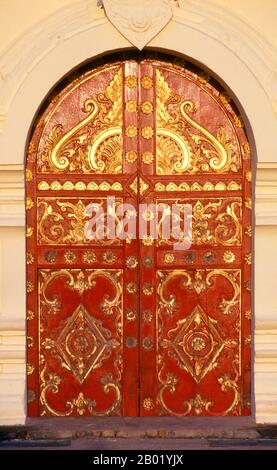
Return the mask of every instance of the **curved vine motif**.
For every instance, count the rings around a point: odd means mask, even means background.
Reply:
[[[216,138],[207,130],[194,121],[187,112],[194,113],[196,109],[195,104],[191,101],[186,101],[181,104],[180,110],[181,114],[187,123],[188,123],[195,129],[200,132],[200,136],[189,131],[190,135],[195,143],[200,146],[201,151],[208,161],[208,166],[202,165],[201,170],[206,171],[211,169],[217,172],[232,171],[238,171],[238,167],[233,163],[236,162],[236,157],[234,154],[234,146],[230,140],[227,132],[224,128],[220,128]]]
[[[209,410],[209,416],[227,416],[231,414],[233,415],[237,415],[239,414],[236,410],[240,402],[239,380],[240,376],[239,369],[239,358],[237,354],[232,362],[232,373],[226,372],[222,376],[218,378],[218,383],[223,393],[227,393],[231,390],[234,394],[233,399],[230,405],[226,410],[219,412],[213,412]]]
[[[43,243],[52,244],[54,239],[57,244],[64,238],[64,228],[62,224],[57,224],[57,222],[62,222],[64,219],[62,215],[54,211],[52,205],[44,201],[38,201],[38,209],[42,207],[44,211],[40,219],[38,227],[39,243]],[[49,233],[52,237],[52,240],[47,234],[45,228],[45,223],[52,220],[53,221],[50,226]]]
[[[168,414],[172,416],[181,417],[187,416],[193,413],[198,416],[202,414],[204,410],[207,414],[210,410],[210,409],[215,403],[206,398],[201,397],[199,393],[192,398],[183,402],[184,411],[180,413],[174,411],[167,405],[163,394],[167,391],[173,395],[176,391],[176,386],[179,381],[178,377],[171,373],[164,373],[165,364],[164,364],[160,355],[158,359],[158,364],[161,365],[160,369],[158,373],[158,379],[161,386],[157,398],[158,403],[160,403],[162,410],[162,414]]]
[[[107,246],[120,244],[119,238],[108,238],[107,217],[105,206],[106,199],[95,199],[93,203],[87,200],[88,204],[86,206],[83,200],[79,200],[75,203],[60,199],[50,198],[46,199],[38,201],[38,209],[43,208],[43,212],[38,219],[38,239],[40,244],[47,244],[51,245],[62,244],[76,244],[80,245],[85,244],[94,244]],[[115,209],[121,202],[121,200],[117,200],[114,207],[109,207],[109,216],[114,217],[118,232],[123,228],[122,222],[117,215]],[[60,208],[60,213],[52,208],[55,204]],[[94,226],[90,227],[93,220]]]
[[[49,158],[51,163],[56,169],[61,170],[65,170],[69,166],[70,160],[75,152],[75,148],[69,148],[68,146],[72,138],[83,128],[88,124],[94,120],[96,116],[99,111],[98,105],[96,101],[92,99],[88,99],[84,103],[83,112],[88,113],[88,115],[85,119],[80,122],[69,131],[66,134],[62,135],[63,130],[60,124],[56,125],[52,130],[49,135],[49,139],[47,143],[49,151]],[[78,142],[80,145],[84,136],[78,138]]]
[[[96,286],[96,278],[103,277],[113,285],[115,292],[114,297],[111,297],[107,294],[104,295],[104,299],[101,305],[102,311],[107,315],[117,315],[120,309],[122,298],[122,287],[120,281],[121,271],[111,272],[99,269],[89,273],[86,279],[86,274],[81,270],[70,270],[63,269],[56,271],[47,271],[49,270],[40,271],[43,278],[43,282],[40,287],[43,304],[48,306],[48,314],[55,314],[60,310],[61,306],[59,298],[55,293],[51,299],[47,295],[47,290],[50,284],[58,277],[68,277],[67,284],[68,288],[75,290],[81,295],[87,290]]]
[[[178,276],[184,276],[185,280],[184,281],[184,285],[188,286],[191,282],[191,278],[187,272],[180,270],[181,271],[175,270],[176,271],[167,272],[161,271],[157,271],[157,275],[160,281],[158,285],[157,292],[159,300],[158,314],[162,316],[164,314],[172,316],[177,311],[176,296],[170,293],[166,299],[164,292],[165,288],[169,281]]]
[[[213,277],[220,276],[225,278],[232,286],[233,290],[233,297],[229,300],[224,299],[220,303],[219,308],[223,315],[229,315],[235,313],[238,306],[240,309],[240,283],[241,285],[240,277],[241,273],[239,269],[237,270],[230,270],[230,271],[219,269],[215,269],[207,273],[206,279],[206,283],[209,288],[215,283]],[[239,280],[236,278],[239,277]]]
[[[40,377],[41,382],[40,389],[40,402],[43,408],[40,416],[44,416],[48,414],[58,417],[68,417],[73,413],[75,408],[76,408],[78,414],[82,416],[85,413],[86,409],[91,416],[106,416],[118,414],[121,402],[121,393],[119,380],[121,379],[121,371],[117,366],[118,372],[118,377],[114,378],[112,374],[107,374],[101,378],[104,393],[107,394],[114,390],[115,398],[111,406],[102,411],[96,411],[95,407],[97,405],[96,401],[84,397],[83,392],[79,393],[78,397],[69,400],[65,403],[66,407],[66,411],[61,411],[53,408],[49,403],[48,393],[59,394],[59,387],[63,380],[56,374],[50,371],[47,376],[46,373],[47,365],[43,356],[42,355],[41,362],[43,368]],[[122,360],[118,359],[121,368]]]
[[[211,171],[224,173],[230,171],[237,172],[240,166],[235,147],[227,131],[223,126],[219,127],[215,136],[191,118],[191,114],[195,113],[196,109],[195,103],[190,100],[181,101],[180,95],[174,95],[161,71],[157,69],[156,76],[157,85],[156,89],[157,107],[156,113],[157,125],[157,174],[164,175],[177,174],[181,174],[185,172],[194,173],[201,171],[206,172]],[[173,105],[181,103],[177,111]]]
[[[192,243],[198,245],[208,244],[209,245],[214,245],[218,244],[223,246],[240,245],[242,236],[241,219],[241,201],[238,197],[235,201],[235,199],[226,206],[226,199],[198,200],[191,202],[192,206]],[[180,214],[176,213],[169,207],[165,208],[159,216],[157,232],[158,232],[158,245],[172,245],[177,242],[175,239],[163,238],[163,232],[164,222],[171,216],[173,220],[173,226],[182,226],[182,214],[185,213],[189,200],[184,204],[182,200],[176,199],[175,203],[179,208]],[[181,237],[180,242],[185,241]],[[161,203],[163,200],[159,200]]]
[[[104,295],[104,299],[101,305],[101,309],[107,316],[113,315],[117,313],[122,301],[122,287],[120,282],[118,281],[121,276],[121,272],[119,271],[115,272],[115,273],[107,271],[102,270],[98,270],[91,273],[88,277],[89,286],[94,287],[95,285],[95,279],[98,277],[103,277],[113,284],[115,291],[114,299],[107,294]]]
[[[122,169],[122,69],[120,68],[104,92],[98,94],[96,99],[90,98],[86,99],[83,106],[82,111],[87,114],[86,118],[77,123],[73,128],[64,133],[62,124],[58,124],[53,127],[49,134],[45,144],[42,156],[42,163],[41,171],[48,172],[50,168],[52,172],[58,172],[73,171],[88,173],[108,173],[112,174],[121,173]]]
[[[46,306],[48,310],[47,311],[48,315],[56,314],[60,311],[61,307],[60,297],[55,293],[50,299],[47,295],[47,290],[51,282],[58,277],[67,277],[68,279],[67,283],[70,288],[74,285],[74,278],[71,272],[65,269],[62,269],[58,271],[52,271],[48,270],[40,271],[41,275],[42,275],[43,281],[40,285],[40,293],[42,296],[42,304]]]
[[[215,235],[216,241],[221,243],[225,245],[239,245],[241,242],[242,233],[241,222],[240,223],[241,217],[241,202],[235,201],[228,205],[225,213],[219,214],[215,221],[223,222],[219,226],[218,224],[215,230]],[[228,219],[234,224],[235,228],[234,234],[230,238],[230,231],[228,227]],[[239,216],[237,216],[236,210],[240,211],[239,212]]]
[[[184,411],[180,413],[173,410],[166,404],[166,400],[164,397],[165,392],[167,391],[173,395],[176,391],[176,385],[178,384],[179,380],[177,376],[171,373],[164,373],[165,365],[160,355],[158,358],[158,364],[160,367],[158,374],[158,380],[161,386],[158,393],[157,401],[161,406],[161,414],[168,414],[172,416],[181,417],[191,414],[202,415],[204,411],[206,415],[213,416],[225,416],[237,414],[236,409],[240,402],[240,396],[238,383],[239,377],[239,370],[238,372],[239,360],[237,355],[232,362],[233,373],[233,377],[227,372],[217,379],[223,393],[226,393],[232,389],[234,395],[231,404],[227,409],[220,412],[213,412],[212,409],[215,403],[207,398],[202,398],[200,394],[197,394],[192,398],[183,402],[184,407]]]

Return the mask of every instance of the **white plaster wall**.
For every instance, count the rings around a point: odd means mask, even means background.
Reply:
[[[131,46],[106,19],[103,11],[98,8],[95,0],[0,0],[0,424],[25,423],[25,261],[23,160],[27,134],[37,108],[49,90],[61,77],[84,60],[102,53]],[[277,297],[274,290],[277,267],[277,168],[276,142],[277,128],[276,114],[277,110],[277,5],[275,0],[184,0],[180,0],[181,8],[174,11],[174,19],[149,45],[153,47],[186,55],[203,64],[223,80],[239,100],[244,114],[248,120],[248,131],[253,132],[252,142],[258,161],[255,210],[256,216],[255,257],[255,414],[257,422],[277,422]]]

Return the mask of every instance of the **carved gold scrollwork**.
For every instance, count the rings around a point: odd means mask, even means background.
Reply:
[[[61,306],[60,300],[57,294],[53,294],[52,298],[48,298],[47,292],[49,285],[57,278],[63,277],[67,278],[67,284],[68,288],[75,290],[81,295],[82,295],[84,291],[95,287],[95,280],[98,278],[104,278],[112,284],[115,292],[114,297],[110,297],[108,294],[104,294],[104,298],[101,307],[102,311],[107,315],[117,315],[120,308],[122,295],[122,287],[120,281],[121,271],[109,271],[98,269],[93,271],[89,270],[81,271],[83,270],[72,270],[62,269],[57,271],[45,270],[41,270],[42,281],[40,284],[40,291],[42,298],[42,302],[47,308],[47,314],[55,314],[60,310]]]
[[[238,381],[239,381],[239,374],[238,369],[239,363],[238,356],[236,356],[232,363],[233,373],[233,378],[230,373],[226,373],[217,379],[223,393],[227,393],[229,390],[233,391],[233,399],[230,405],[227,409],[220,412],[213,412],[212,408],[215,402],[206,398],[202,398],[200,394],[197,394],[192,398],[184,402],[184,412],[179,413],[171,409],[166,403],[164,395],[167,390],[172,394],[176,393],[176,387],[179,381],[178,377],[171,373],[165,371],[165,364],[161,356],[158,356],[158,362],[159,366],[158,379],[160,384],[160,388],[158,394],[157,401],[161,406],[161,414],[168,414],[172,416],[185,416],[192,414],[201,415],[205,410],[205,414],[211,416],[227,416],[233,414],[239,414],[236,410],[240,402],[240,397]]]
[[[57,200],[53,198],[47,198],[38,201],[38,208],[43,210],[42,214],[38,217],[38,239],[40,244],[76,244],[80,245],[84,244],[115,245],[120,244],[119,238],[111,239],[102,235],[103,225],[104,227],[104,235],[107,234],[106,219],[107,215],[105,210],[105,199],[100,199],[95,200],[95,204],[90,204],[95,213],[94,217],[95,223],[95,233],[90,237],[89,224],[89,216],[86,212],[88,205],[84,205],[84,200],[80,200],[75,203],[61,199]],[[110,211],[109,215],[114,217],[117,224],[121,223],[114,209],[112,213],[109,207]],[[115,206],[119,205],[121,200],[116,200]],[[54,210],[54,205],[58,208]]]
[[[234,147],[230,140],[228,133],[224,128],[220,128],[216,138],[207,130],[194,121],[189,115],[188,112],[192,113],[195,112],[195,104],[191,101],[185,101],[180,108],[181,114],[187,123],[188,123],[196,130],[201,133],[200,135],[189,132],[194,142],[199,145],[205,157],[207,158],[208,164],[207,168],[202,165],[201,169],[204,170],[211,169],[217,172],[232,171],[238,171],[237,166],[233,163],[237,160],[234,154]]]
[[[59,170],[65,170],[69,165],[69,159],[74,155],[75,149],[64,148],[69,144],[71,139],[83,128],[92,121],[93,121],[99,111],[98,105],[96,101],[92,99],[87,99],[84,104],[83,108],[83,112],[88,113],[88,116],[74,127],[68,132],[62,136],[62,125],[56,125],[49,134],[48,147],[50,151],[50,160],[53,166]]]
[[[233,198],[230,202],[226,199],[198,200],[192,203],[192,240],[193,244],[200,245],[208,244],[209,245],[221,245],[225,246],[240,245],[242,237],[241,218],[241,198]],[[158,226],[158,245],[173,245],[177,240],[167,238],[163,238],[163,223],[171,214],[171,209],[169,206],[162,214],[159,219]],[[179,206],[180,214],[175,213],[173,214],[175,222],[179,222],[182,226],[182,215],[185,211],[187,206],[187,202],[184,204],[182,200],[176,199],[175,204]],[[165,200],[161,199],[157,201],[162,204]]]
[[[156,81],[157,79],[157,109],[156,113],[157,125],[157,174],[165,175],[176,174],[181,174],[185,172],[195,173],[201,171],[212,171],[218,173],[231,172],[237,172],[240,165],[235,151],[235,147],[228,133],[224,127],[219,127],[215,136],[195,121],[191,116],[196,110],[196,104],[189,100],[181,101],[181,96],[174,95],[167,82],[160,70],[157,70]],[[172,109],[171,104],[181,103],[178,111]],[[182,130],[186,128],[186,133]]]
[[[62,411],[53,408],[49,402],[49,393],[55,394],[59,393],[62,380],[58,375],[53,372],[48,372],[46,375],[47,365],[43,356],[42,355],[41,362],[43,367],[40,376],[41,383],[40,400],[43,410],[40,416],[44,416],[48,414],[58,417],[64,417],[69,416],[73,413],[75,408],[76,408],[78,414],[82,416],[87,408],[89,414],[93,416],[108,416],[118,413],[121,402],[121,394],[120,385],[122,364],[122,360],[120,357],[115,364],[117,371],[117,377],[114,377],[110,374],[104,375],[101,380],[104,393],[107,394],[113,391],[115,395],[115,399],[110,407],[100,412],[95,409],[97,404],[95,400],[85,398],[82,392],[75,398],[67,401],[65,405],[66,409]]]
[[[122,172],[122,69],[119,69],[110,83],[104,92],[99,94],[96,99],[90,98],[86,99],[82,111],[88,115],[68,131],[65,133],[61,124],[55,125],[49,133],[45,146],[45,151],[42,157],[42,171],[47,172],[50,167],[52,172],[77,171],[81,171],[85,173],[109,173],[113,174]],[[97,130],[91,136],[90,126]]]
[[[214,283],[214,277],[222,277],[226,279],[231,285],[233,289],[233,295],[230,300],[223,299],[220,303],[219,308],[224,315],[228,315],[233,313],[240,307],[241,279],[241,272],[239,269],[235,270],[229,270],[215,269],[208,272],[206,278],[207,287],[211,287]]]
[[[41,304],[51,308],[40,312],[41,326],[41,332],[43,332],[47,323],[47,314],[56,312],[61,306],[56,294],[51,298],[47,297],[47,291],[51,283],[60,276],[65,277],[67,288],[75,290],[81,294],[85,289],[98,287],[97,281],[103,277],[113,286],[114,292],[108,295],[104,293],[100,307],[106,315],[113,315],[116,329],[113,337],[110,330],[104,327],[102,322],[88,313],[84,306],[80,304],[70,317],[64,322],[60,323],[56,330],[52,331],[51,338],[45,338],[41,345],[42,356],[40,362],[41,371],[40,376],[40,402],[42,406],[42,415],[69,416],[75,413],[81,416],[87,414],[94,416],[105,416],[119,413],[121,401],[122,351],[122,270],[111,270],[107,271],[99,269],[94,270],[90,269],[82,271],[77,269],[69,270],[64,269],[59,271],[41,270],[42,277],[40,285]],[[101,411],[97,410],[97,402],[93,399],[84,395],[82,391],[65,402],[62,410],[52,405],[51,394],[60,394],[60,389],[63,385],[63,379],[55,372],[49,371],[46,358],[42,349],[46,351],[51,350],[52,357],[61,362],[61,366],[71,372],[81,385],[91,374],[96,369],[100,369],[104,363],[111,355],[115,349],[115,357],[113,363],[114,371],[103,374],[99,381],[103,387],[103,392],[113,398],[112,403],[108,408]]]

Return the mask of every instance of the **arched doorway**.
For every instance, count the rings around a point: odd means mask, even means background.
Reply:
[[[34,129],[29,147],[26,170],[27,200],[28,391],[29,416],[85,416],[114,415],[131,416],[146,415],[204,416],[245,415],[250,413],[250,376],[251,184],[250,151],[242,121],[234,105],[218,84],[195,66],[140,54],[101,66],[95,65],[77,75],[50,100]],[[189,204],[192,209],[192,246],[186,250],[174,250],[175,240],[164,238],[158,227],[157,236],[120,237],[118,229],[126,218],[138,229],[136,214],[141,204],[166,204],[170,211],[174,204],[182,209]],[[95,220],[105,220],[102,236],[88,234],[92,214]],[[156,214],[146,207],[141,219],[149,227]],[[115,237],[107,235],[108,218],[117,221]],[[129,204],[129,210],[120,212],[121,203]]]

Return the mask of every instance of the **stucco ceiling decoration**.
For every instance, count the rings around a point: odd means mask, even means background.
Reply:
[[[178,5],[178,2],[170,0],[140,0],[138,3],[133,0],[103,0],[103,5],[108,19],[126,39],[127,39],[136,47],[141,50],[169,23],[173,15],[173,4]]]

